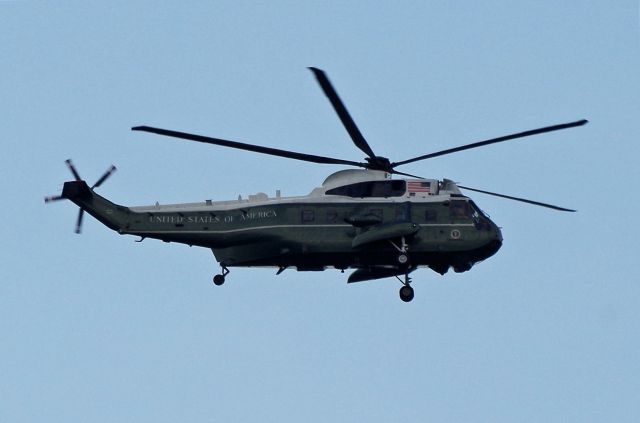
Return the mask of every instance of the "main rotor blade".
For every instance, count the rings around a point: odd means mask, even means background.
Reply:
[[[422,177],[415,175],[402,172],[398,171],[394,169],[392,169],[388,171],[388,173],[395,174],[412,177],[412,178],[421,179],[426,179]]]
[[[325,73],[324,71],[314,67],[308,67],[314,74],[323,91],[328,98],[350,136],[356,146],[371,158],[375,158],[376,156],[356,125]]]
[[[460,188],[485,194],[499,197],[526,203],[539,206],[561,211],[572,212],[576,212],[576,210],[570,209],[549,204],[517,197],[510,196],[502,194],[491,192],[473,188],[457,185]]]
[[[393,167],[431,158],[487,145],[524,137],[570,128],[583,125],[589,122],[585,119],[578,121],[550,126],[509,135],[487,140],[461,146],[432,153],[406,160],[392,163],[392,167]]]
[[[199,142],[227,147],[249,151],[276,156],[316,163],[327,164],[336,164],[354,166],[366,168],[368,164],[351,161],[321,156],[306,154],[249,144],[204,136],[169,130],[145,126],[132,127],[132,131],[141,131]]]

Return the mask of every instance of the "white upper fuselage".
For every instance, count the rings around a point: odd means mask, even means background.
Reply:
[[[354,203],[376,201],[403,202],[434,202],[443,201],[452,194],[460,195],[460,191],[453,181],[447,180],[440,181],[433,179],[401,179],[393,180],[388,172],[365,169],[349,169],[336,172],[328,176],[320,187],[315,188],[307,195],[303,196],[281,197],[279,193],[276,197],[270,197],[264,193],[249,195],[246,199],[239,196],[237,200],[217,201],[207,200],[203,202],[174,204],[131,207],[132,212],[151,212],[232,210],[242,207],[281,204],[306,203],[322,203],[343,202],[347,200]],[[399,187],[392,192],[380,193],[370,192],[371,186],[383,186],[390,183],[386,181],[391,181]],[[353,188],[366,188],[370,191],[361,196],[354,194]]]

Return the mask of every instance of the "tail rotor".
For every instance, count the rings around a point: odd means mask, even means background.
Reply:
[[[100,186],[116,171],[116,167],[112,164],[109,169],[91,186],[91,190]],[[67,166],[72,174],[76,182],[81,182],[83,181],[73,163],[72,163],[71,159],[67,159],[65,162]],[[80,234],[85,210],[83,207],[80,207],[76,222],[75,229],[75,233]],[[44,198],[45,203],[48,203],[66,199],[68,198],[63,195],[56,195],[50,196]]]

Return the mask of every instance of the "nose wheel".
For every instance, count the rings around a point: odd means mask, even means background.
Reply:
[[[400,281],[404,284],[403,285],[400,289],[399,292],[400,299],[404,302],[410,302],[413,300],[414,296],[414,289],[410,286],[411,280],[408,273],[405,276],[404,281]]]
[[[221,266],[222,270],[222,274],[216,274],[213,278],[213,283],[217,286],[219,286],[223,285],[225,281],[226,275],[230,273],[230,271],[226,268],[227,267],[223,265]]]
[[[411,302],[414,297],[414,291],[412,287],[408,285],[406,285],[401,288],[400,287],[399,295],[401,300],[405,302]]]

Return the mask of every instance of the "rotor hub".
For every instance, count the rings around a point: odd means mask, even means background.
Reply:
[[[367,157],[366,160],[368,163],[368,169],[375,170],[379,170],[388,172],[392,170],[393,168],[389,159],[385,157],[379,156],[375,156],[373,157]]]

